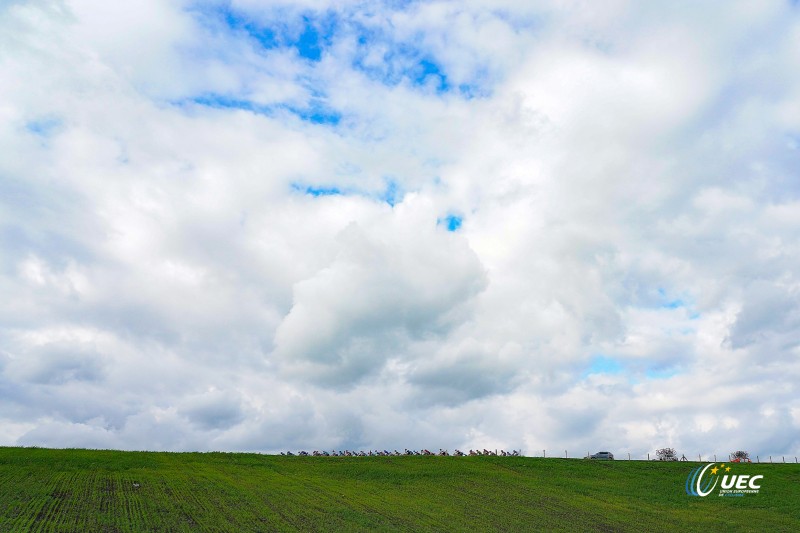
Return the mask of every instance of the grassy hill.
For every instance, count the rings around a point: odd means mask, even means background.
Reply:
[[[419,457],[311,458],[215,453],[157,453],[17,448],[0,448],[0,531],[486,531],[695,531],[800,531],[800,465],[786,464],[735,465],[736,473],[764,474],[761,493],[738,498],[688,497],[683,490],[687,474],[696,463],[665,463],[630,461],[598,462],[583,460],[495,457]]]

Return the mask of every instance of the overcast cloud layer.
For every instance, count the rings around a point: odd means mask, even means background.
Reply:
[[[800,7],[785,0],[660,3],[616,1],[357,1],[11,0],[0,6],[0,444],[163,450],[258,450],[357,448],[517,448],[527,455],[605,450],[639,457],[667,445],[687,454],[724,454],[741,448],[763,455],[800,454]]]

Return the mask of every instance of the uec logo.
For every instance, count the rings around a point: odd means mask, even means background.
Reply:
[[[725,468],[724,464],[720,467],[712,468],[715,463],[710,464],[693,469],[688,475],[685,488],[688,495],[702,497],[708,496],[716,487],[720,482],[720,495],[734,493],[738,495],[742,495],[746,493],[758,493],[762,485],[756,484],[756,480],[763,479],[764,475],[723,475],[722,472],[730,472],[730,467]],[[710,473],[704,482],[704,477],[710,468]]]

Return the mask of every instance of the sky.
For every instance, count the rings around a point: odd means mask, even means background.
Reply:
[[[281,451],[307,449],[517,449],[528,455],[580,455],[601,450],[639,458],[667,445],[691,457],[747,450],[753,455],[800,456],[800,6],[787,0],[670,2],[599,1],[228,0],[2,0],[0,15],[0,445],[161,450]]]

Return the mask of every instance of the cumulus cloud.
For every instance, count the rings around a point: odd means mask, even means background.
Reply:
[[[283,359],[306,379],[318,374],[320,380],[345,383],[351,382],[379,369],[389,359],[405,359],[409,343],[433,337],[444,337],[448,331],[463,320],[469,300],[485,287],[484,273],[477,257],[464,239],[435,226],[433,213],[416,198],[408,198],[395,209],[372,220],[371,227],[363,227],[355,222],[350,223],[335,237],[339,245],[334,260],[311,277],[294,284],[293,306],[275,332],[276,356]]]
[[[188,450],[276,450],[292,448],[514,447],[532,454],[550,448],[584,453],[602,448],[640,456],[665,445],[703,455],[743,448],[764,454],[798,453],[800,212],[797,165],[800,154],[800,13],[792,1],[664,6],[624,2],[329,2],[147,0],[118,9],[92,0],[44,0],[0,5],[0,297],[1,444]]]

